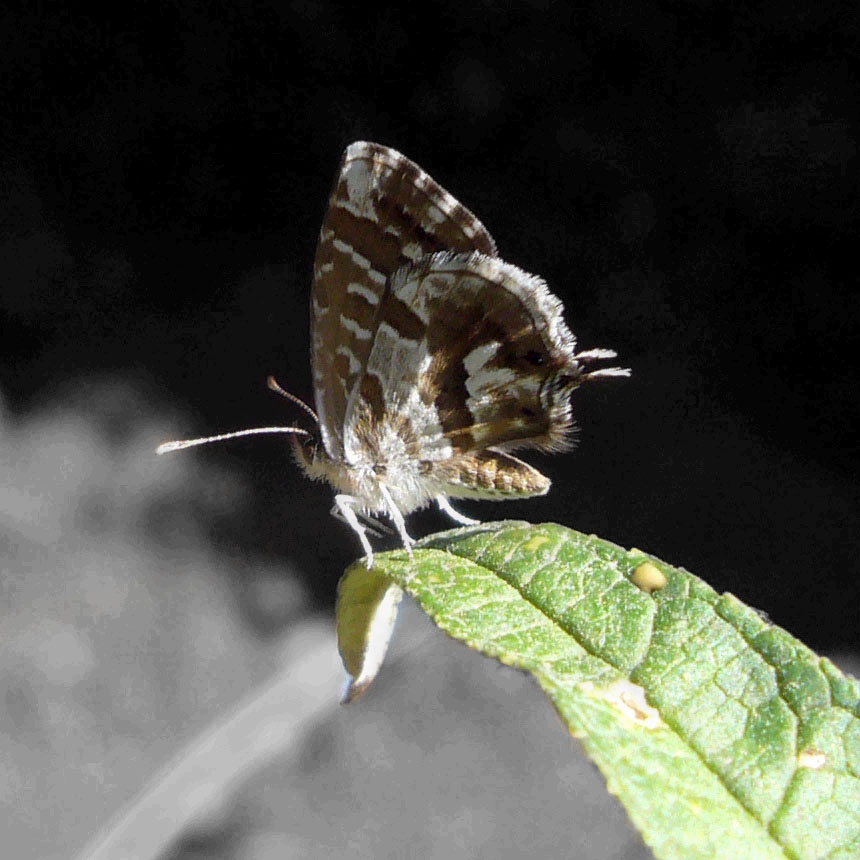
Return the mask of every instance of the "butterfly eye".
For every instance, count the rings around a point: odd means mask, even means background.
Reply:
[[[522,357],[531,364],[535,366],[541,366],[544,362],[544,357],[538,351],[534,350],[530,350]]]

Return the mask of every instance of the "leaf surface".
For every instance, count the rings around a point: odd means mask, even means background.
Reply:
[[[422,541],[411,562],[403,551],[379,554],[371,576],[384,577],[409,592],[445,632],[487,655],[531,673],[599,768],[658,858],[685,860],[720,858],[827,858],[833,860],[860,858],[860,690],[856,682],[731,595],[721,595],[693,575],[650,556],[552,524],[500,523],[445,532]],[[359,578],[363,569],[353,565],[347,576]]]

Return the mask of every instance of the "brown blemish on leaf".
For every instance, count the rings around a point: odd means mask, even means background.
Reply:
[[[597,698],[603,699],[611,704],[627,719],[645,728],[655,729],[665,725],[658,711],[647,703],[643,688],[625,679],[620,679],[605,687],[598,687],[589,682],[584,683],[582,687],[586,692]]]
[[[827,762],[827,757],[825,753],[815,748],[810,748],[799,751],[797,758],[798,767],[813,770],[818,770],[825,766]]]

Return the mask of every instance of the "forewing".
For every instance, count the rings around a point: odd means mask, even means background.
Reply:
[[[342,458],[344,429],[351,392],[356,392],[377,333],[385,291],[391,275],[400,267],[441,249],[459,252],[476,251],[494,257],[496,245],[479,220],[415,164],[393,149],[369,142],[355,142],[345,151],[321,230],[315,259],[311,303],[311,355],[315,401],[324,445],[331,458]]]

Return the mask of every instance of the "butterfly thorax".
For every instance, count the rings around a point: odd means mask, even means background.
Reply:
[[[392,414],[376,420],[368,416],[359,418],[345,435],[343,456],[331,456],[321,441],[293,440],[294,453],[299,464],[310,478],[327,482],[339,492],[360,500],[366,512],[373,514],[390,513],[387,495],[402,513],[406,514],[428,504],[435,495],[433,484],[427,477],[427,464],[422,461],[419,437],[415,432],[407,414]]]

